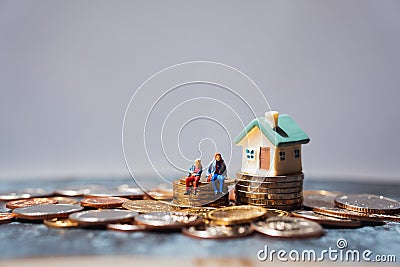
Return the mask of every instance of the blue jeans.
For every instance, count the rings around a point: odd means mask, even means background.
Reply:
[[[225,176],[217,174],[214,174],[211,179],[212,185],[215,193],[218,193],[217,186],[216,188],[215,181],[218,180],[219,182],[220,188],[219,192],[223,193],[223,188]]]

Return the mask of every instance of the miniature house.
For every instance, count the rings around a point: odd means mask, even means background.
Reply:
[[[259,176],[275,176],[292,174],[297,173],[302,171],[301,149],[301,145],[309,142],[310,140],[306,133],[299,127],[289,115],[285,114],[280,114],[275,111],[270,111],[265,113],[265,117],[256,118],[248,124],[235,140],[235,144],[242,147],[242,164],[241,173]]]

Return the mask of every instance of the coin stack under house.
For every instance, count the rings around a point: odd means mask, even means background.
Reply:
[[[294,210],[302,208],[303,194],[303,184],[304,174],[300,173],[291,175],[283,176],[268,177],[254,176],[238,173],[237,176],[237,183],[235,188],[236,202],[237,205],[245,204],[261,206],[268,208],[272,208],[284,210]]]
[[[284,210],[294,210],[302,208],[303,196],[303,185],[304,175],[302,171],[302,145],[307,144],[310,140],[306,133],[296,123],[288,114],[280,114],[276,111],[270,111],[265,113],[264,117],[256,118],[247,125],[235,140],[235,144],[242,147],[242,166],[241,170],[237,175],[237,183],[235,188],[236,204],[243,204],[254,205]]]
[[[173,203],[180,206],[197,207],[205,206],[214,207],[221,207],[229,205],[229,200],[228,187],[234,184],[234,181],[231,179],[226,179],[224,183],[223,190],[224,194],[220,195],[215,195],[211,182],[199,182],[196,194],[194,194],[194,190],[189,194],[186,195],[186,185],[185,183],[186,177],[173,181]]]

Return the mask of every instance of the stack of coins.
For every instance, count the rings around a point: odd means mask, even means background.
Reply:
[[[284,210],[294,210],[302,208],[303,196],[303,184],[304,174],[300,173],[284,176],[256,176],[240,173],[238,173],[237,176],[235,189],[236,201],[236,205],[253,205]]]
[[[205,206],[216,207],[229,206],[229,196],[228,187],[234,184],[234,181],[231,179],[226,179],[224,183],[223,190],[224,194],[215,194],[213,187],[211,182],[199,182],[196,194],[194,194],[193,186],[191,188],[191,192],[186,195],[186,186],[185,182],[186,176],[180,179],[173,182],[173,203],[180,206],[197,207]]]
[[[382,196],[367,194],[344,194],[337,192],[331,192],[323,190],[316,190],[312,191],[304,191],[304,207],[312,210],[310,211],[300,211],[292,212],[292,216],[301,217],[316,221],[323,225],[327,225],[343,227],[356,227],[366,223],[369,224],[373,223],[378,225],[388,221],[400,222],[400,203],[396,200]]]

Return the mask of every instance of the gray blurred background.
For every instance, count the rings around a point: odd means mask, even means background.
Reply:
[[[308,177],[319,179],[333,178],[362,181],[399,181],[400,128],[398,104],[400,96],[400,1],[139,1],[0,1],[0,6],[0,179],[39,178],[92,177],[129,176],[122,152],[121,136],[124,113],[134,92],[147,78],[166,67],[187,61],[206,60],[224,63],[242,71],[256,82],[270,102],[272,109],[291,115],[311,138],[310,144],[304,146],[303,167]]]

